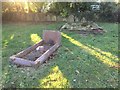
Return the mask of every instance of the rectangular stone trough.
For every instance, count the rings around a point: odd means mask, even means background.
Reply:
[[[10,62],[17,65],[25,66],[32,67],[37,66],[41,64],[47,60],[60,45],[61,41],[61,33],[57,31],[45,30],[43,33],[43,39],[38,43],[30,47],[25,50],[22,51],[17,54],[10,57]],[[29,60],[25,58],[27,55],[35,50],[37,50],[35,49],[42,45],[44,44],[42,43],[48,43],[50,40],[54,42],[54,43],[50,48],[49,46],[49,50],[48,48],[44,53],[40,54],[40,56],[34,60]]]

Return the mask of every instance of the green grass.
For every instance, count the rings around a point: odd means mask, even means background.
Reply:
[[[31,68],[18,68],[14,65],[9,64],[9,58],[10,56],[19,52],[27,48],[33,44],[31,37],[32,34],[38,34],[41,38],[42,36],[42,32],[47,29],[52,30],[57,30],[58,27],[64,23],[39,24],[30,24],[20,23],[16,24],[12,23],[7,24],[3,24],[2,35],[3,35],[2,40],[2,70],[3,78],[1,82],[1,84],[2,82],[4,87],[8,87],[27,88],[41,88],[45,87],[56,88],[56,87],[61,88],[61,87],[66,88],[74,87],[75,88],[106,88],[104,87],[111,88],[115,87],[114,88],[118,87],[118,69],[114,68],[113,68],[108,64],[110,63],[105,63],[104,64],[103,59],[99,59],[98,55],[96,54],[98,51],[93,48],[97,48],[102,51],[110,53],[115,56],[118,56],[118,29],[117,24],[111,23],[99,23],[99,25],[103,27],[107,32],[105,34],[101,35],[95,35],[97,36],[92,35],[84,36],[77,34],[73,32],[64,31],[63,33],[70,37],[71,38],[75,40],[71,41],[68,39],[62,36],[62,46],[58,49],[57,54],[54,58],[50,60],[46,63],[42,65],[37,69]],[[114,62],[116,63],[119,61],[114,61],[116,60],[111,57],[103,54],[100,54],[100,56],[104,56],[111,60],[110,62]],[[95,54],[91,52],[93,50],[96,52]],[[78,44],[82,44],[84,46],[79,46]],[[77,45],[74,41],[78,41]],[[87,46],[87,49],[83,48]],[[101,53],[100,50],[99,53]]]

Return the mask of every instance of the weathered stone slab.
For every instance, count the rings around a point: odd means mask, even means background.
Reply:
[[[30,47],[25,50],[24,50],[17,54],[10,57],[11,62],[14,64],[25,66],[36,66],[37,64],[37,66],[41,64],[45,61],[46,61],[47,57],[48,59],[52,53],[60,46],[61,40],[61,33],[57,31],[45,30],[43,33],[43,37],[42,41],[41,41],[38,43]],[[50,45],[54,45],[52,46],[48,49],[46,49],[48,50],[44,52],[46,53],[44,53],[34,61],[31,61],[27,59],[24,59],[25,55],[26,55],[32,51],[36,49],[38,48],[36,47],[38,47],[44,43],[48,44],[47,43],[51,40],[55,43],[53,44],[54,43],[49,43]]]
[[[74,16],[72,15],[70,15],[67,20],[67,22],[72,23],[74,22]]]
[[[46,30],[43,32],[43,41],[45,42],[49,42],[51,40],[55,41],[53,42],[56,43],[60,44],[61,40],[61,33],[58,31]]]

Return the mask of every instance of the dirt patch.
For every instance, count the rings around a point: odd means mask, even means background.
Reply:
[[[25,56],[22,58],[25,59],[29,60],[34,61],[38,58],[43,54],[54,45],[54,42],[52,41],[47,42],[49,43],[45,43],[39,46],[35,49]]]
[[[105,33],[106,32],[101,29],[95,29],[93,30],[87,30],[89,31],[85,30],[70,30],[68,31],[74,32],[78,34],[80,34],[84,36],[86,36],[90,34],[97,35],[101,35]]]
[[[41,49],[41,50],[37,50],[37,48],[22,58],[25,59],[29,60],[34,61],[38,58],[46,51],[51,47],[48,48],[47,46],[39,46]],[[43,49],[41,48],[46,48],[46,50],[42,50]]]

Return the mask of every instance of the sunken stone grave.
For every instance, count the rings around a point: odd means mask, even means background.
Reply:
[[[61,42],[61,33],[57,31],[45,30],[43,34],[43,39],[38,43],[30,47],[25,50],[24,50],[17,54],[10,57],[11,64],[12,63],[18,65],[24,66],[35,67],[33,66],[38,66],[45,62],[59,47]]]
[[[60,31],[64,30],[69,31],[77,32],[77,33],[86,35],[87,34],[96,34],[94,35],[98,34],[102,34],[106,32],[107,31],[103,30],[103,28],[97,25],[95,22],[91,21],[86,21],[86,19],[85,18],[81,18],[83,19],[79,22],[76,23],[74,22],[69,23],[71,22],[67,23],[65,23],[60,29]]]

